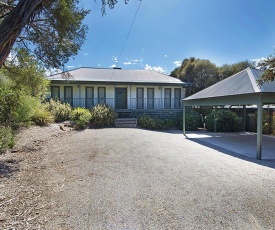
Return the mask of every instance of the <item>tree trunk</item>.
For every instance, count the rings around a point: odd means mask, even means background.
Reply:
[[[19,36],[23,29],[35,15],[36,11],[37,13],[40,8],[41,10],[44,5],[52,1],[49,0],[20,0],[16,6],[10,12],[4,19],[0,25],[0,68],[2,67],[8,56],[15,42],[17,37]]]

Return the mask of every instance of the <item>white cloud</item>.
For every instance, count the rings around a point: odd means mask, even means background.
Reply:
[[[117,63],[118,61],[118,57],[114,56],[113,55],[112,60]]]
[[[166,54],[163,56],[166,58],[169,56]]]
[[[259,63],[265,60],[267,59],[263,57],[262,57],[258,58],[252,59],[250,60],[256,65],[254,66],[258,66]]]
[[[166,72],[165,68],[164,68],[160,66],[151,66],[147,64],[146,64],[144,68],[146,70],[151,70],[161,73],[166,73]]]
[[[75,66],[67,66],[67,68],[75,68]]]
[[[135,64],[137,63],[128,62],[124,62],[124,65],[128,65]]]
[[[139,62],[141,60],[137,59],[135,59],[130,61],[134,62]]]
[[[84,52],[83,55],[85,56],[87,56],[91,53],[87,52]]]
[[[116,64],[114,64],[108,67],[112,68],[116,67]]]
[[[99,64],[96,66],[100,67],[103,65]]]
[[[177,60],[179,61],[174,61],[173,64],[177,67],[181,66],[181,61]]]

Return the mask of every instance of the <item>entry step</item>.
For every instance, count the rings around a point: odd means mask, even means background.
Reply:
[[[116,127],[131,128],[136,128],[137,126],[137,118],[117,118],[115,121],[115,125]]]

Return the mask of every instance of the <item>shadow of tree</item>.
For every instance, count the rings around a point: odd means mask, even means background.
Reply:
[[[213,149],[228,155],[238,158],[242,160],[248,161],[259,165],[265,166],[270,168],[275,169],[275,160],[271,159],[266,159],[258,160],[254,158],[243,155],[235,152],[218,146],[195,138],[188,138],[189,141],[192,141],[205,146]]]
[[[19,171],[19,161],[12,159],[7,159],[5,160],[1,160],[0,163],[0,178],[9,177],[11,177],[12,176],[14,172]]]

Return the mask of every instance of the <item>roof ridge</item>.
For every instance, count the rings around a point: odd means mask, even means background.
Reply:
[[[254,89],[255,92],[265,92],[265,90],[260,85],[257,81],[258,80],[256,76],[253,71],[255,69],[252,69],[249,67],[246,69],[252,85]]]

